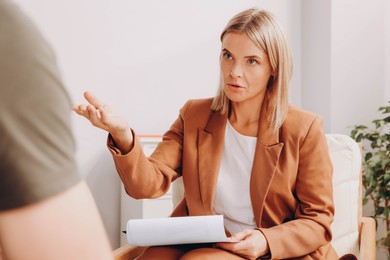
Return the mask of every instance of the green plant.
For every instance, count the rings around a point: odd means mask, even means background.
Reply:
[[[351,137],[358,142],[361,142],[363,147],[363,176],[362,180],[365,191],[363,202],[365,205],[368,201],[372,201],[374,208],[374,216],[377,221],[383,221],[386,227],[386,232],[381,238],[377,240],[377,245],[382,248],[386,249],[388,257],[390,256],[390,178],[390,106],[385,106],[378,109],[381,114],[380,118],[372,121],[374,128],[372,129],[364,125],[355,125],[351,133]]]

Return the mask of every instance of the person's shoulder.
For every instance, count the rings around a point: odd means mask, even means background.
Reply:
[[[312,120],[317,117],[319,117],[320,116],[311,111],[300,108],[290,104],[289,107],[287,117],[286,119],[295,120],[299,119],[304,120]]]
[[[35,23],[32,18],[25,14],[24,10],[18,5],[10,1],[0,1],[0,24],[3,24],[0,28],[0,34],[8,41],[3,41],[1,46],[3,51],[4,50],[16,52],[19,54],[23,53],[24,55],[28,54],[32,51],[37,51],[36,49],[37,47],[45,51],[49,48],[50,55],[52,55],[51,50],[47,43],[42,34]],[[33,56],[34,52],[30,55]],[[4,48],[8,46],[8,49]]]
[[[191,99],[186,102],[186,105],[193,107],[201,108],[206,107],[207,107],[209,110],[213,101],[213,98],[203,98],[201,99]]]
[[[213,103],[213,98],[204,98],[202,99],[191,99],[187,101],[181,110],[181,114],[183,115],[187,115],[197,113],[199,114],[210,113],[212,112],[211,107],[212,101]]]
[[[0,68],[0,78],[2,83],[5,87],[0,89],[0,97],[5,95],[1,95],[7,92],[7,100],[4,96],[1,100],[8,105],[16,101],[20,103],[25,103],[23,98],[30,100],[34,98],[40,99],[34,103],[40,104],[53,98],[53,89],[56,88],[61,101],[63,97],[64,88],[58,68],[53,50],[40,31],[33,20],[25,14],[19,6],[10,1],[4,1],[0,0],[0,35],[4,41],[0,41]],[[43,98],[47,93],[51,94],[48,100]],[[70,97],[66,97],[68,103]]]
[[[283,124],[282,128],[286,131],[291,133],[293,132],[297,132],[306,133],[315,123],[321,126],[322,128],[322,118],[318,115],[310,111],[300,108],[297,107],[293,105],[289,105],[289,109],[286,117]]]

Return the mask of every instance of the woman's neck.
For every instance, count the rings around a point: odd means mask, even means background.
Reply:
[[[229,121],[232,126],[240,133],[244,135],[251,136],[257,136],[257,133],[262,102],[258,102],[254,104],[250,104],[243,102],[238,103],[236,102],[231,102],[229,117]]]

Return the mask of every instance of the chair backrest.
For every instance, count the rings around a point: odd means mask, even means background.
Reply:
[[[353,139],[346,135],[336,134],[327,134],[326,136],[331,160],[333,165],[333,183],[335,211],[334,221],[331,226],[333,234],[332,244],[339,256],[349,253],[359,256],[359,232],[360,220],[362,215],[361,210],[361,153],[359,145]],[[181,177],[173,183],[172,192],[172,196],[174,207],[179,203],[184,194],[184,190]]]
[[[349,253],[359,256],[359,233],[360,221],[362,216],[361,183],[361,165],[362,163],[361,150],[358,144],[349,136],[337,134],[326,134],[330,156],[333,166],[333,181],[335,212],[334,221],[331,226],[333,234],[332,244],[339,256]]]

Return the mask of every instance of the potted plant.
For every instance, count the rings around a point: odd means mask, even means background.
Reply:
[[[351,137],[358,142],[361,142],[363,147],[363,174],[362,183],[365,190],[363,201],[365,205],[368,201],[372,201],[374,209],[373,217],[377,220],[377,222],[383,221],[387,231],[377,241],[377,246],[387,251],[388,259],[390,255],[390,192],[390,106],[379,107],[380,118],[372,121],[373,125],[373,129],[365,125],[355,125],[351,132]]]

